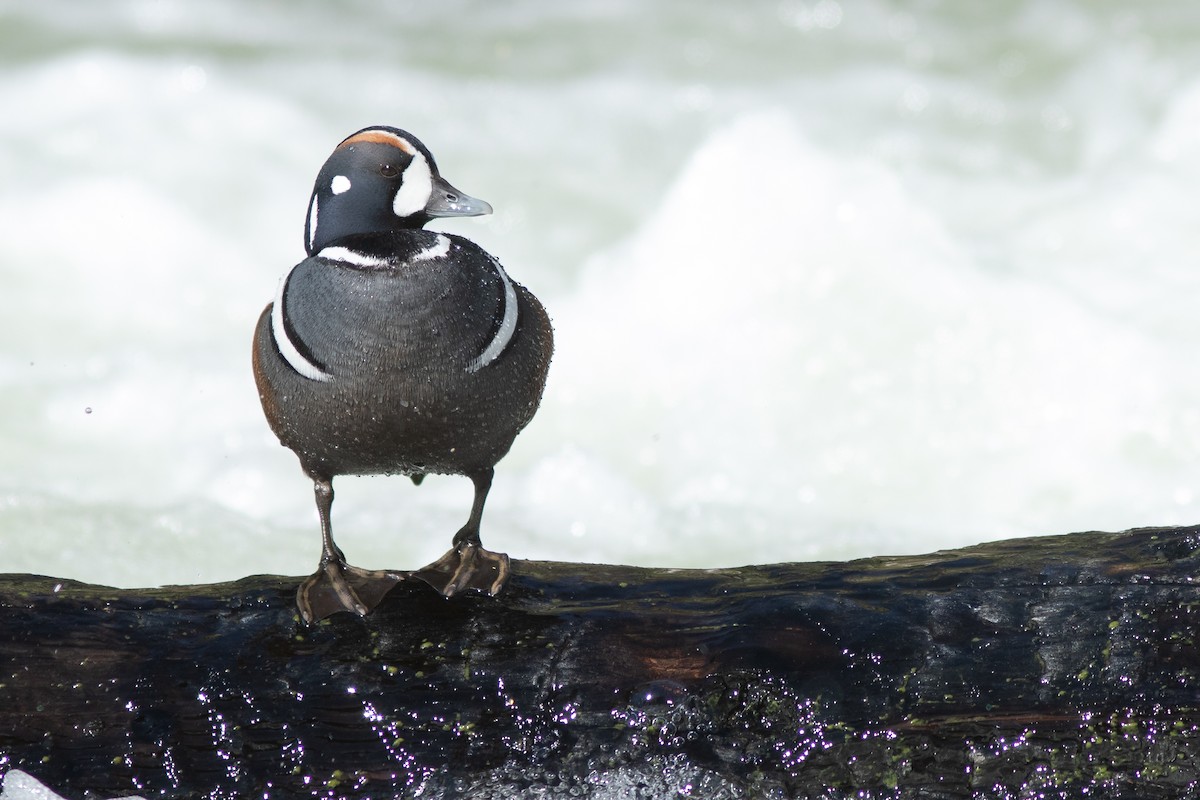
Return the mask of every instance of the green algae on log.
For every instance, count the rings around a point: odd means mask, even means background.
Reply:
[[[714,570],[676,570],[518,561],[503,595],[442,598],[417,581],[404,582],[365,620],[342,613],[311,628],[300,623],[293,604],[297,578],[259,576],[219,585],[120,590],[26,575],[0,575],[0,774],[18,767],[68,798],[137,794],[147,797],[747,797],[1176,797],[1200,788],[1200,526],[1010,540],[928,555]]]

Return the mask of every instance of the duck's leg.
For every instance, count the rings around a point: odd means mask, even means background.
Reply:
[[[297,606],[305,622],[311,624],[340,611],[348,611],[364,616],[378,604],[383,597],[404,575],[386,571],[369,571],[348,565],[341,550],[334,543],[331,528],[331,508],[334,496],[331,478],[313,475],[315,496],[322,532],[322,554],[318,569],[301,584],[297,591]]]
[[[494,470],[489,468],[485,471],[470,475],[474,485],[474,498],[470,516],[466,524],[458,531],[453,540],[454,547],[438,560],[413,573],[414,577],[419,578],[447,597],[465,588],[479,589],[495,596],[502,588],[510,573],[510,560],[506,554],[487,551],[482,547],[479,533],[483,509],[492,481]]]

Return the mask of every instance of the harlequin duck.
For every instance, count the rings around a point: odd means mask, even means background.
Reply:
[[[380,126],[359,130],[339,144],[319,172],[308,207],[304,241],[308,257],[283,275],[275,300],[259,317],[253,345],[253,370],[266,418],[282,444],[295,452],[305,473],[313,480],[323,546],[319,568],[298,588],[297,603],[302,617],[309,623],[343,610],[365,616],[406,573],[366,570],[348,565],[331,532],[332,479],[337,475],[404,474],[419,484],[426,473],[463,474],[474,482],[474,500],[467,523],[455,534],[451,551],[413,574],[447,596],[469,587],[497,594],[509,576],[509,556],[482,549],[479,522],[496,465],[538,409],[552,352],[552,328],[544,308],[528,290],[510,279],[498,261],[469,239],[422,229],[435,217],[488,215],[491,205],[452,188],[440,175],[431,152],[411,134],[397,128]]]

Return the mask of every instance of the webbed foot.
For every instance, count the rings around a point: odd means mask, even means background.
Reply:
[[[322,620],[338,612],[347,611],[363,616],[369,613],[396,584],[406,576],[402,573],[366,570],[351,566],[339,559],[328,559],[323,561],[318,570],[301,584],[297,591],[297,606],[304,621],[309,624]]]
[[[448,598],[463,589],[478,589],[494,596],[500,592],[510,575],[510,560],[507,554],[488,551],[478,544],[466,540],[435,561],[410,575],[420,579]]]

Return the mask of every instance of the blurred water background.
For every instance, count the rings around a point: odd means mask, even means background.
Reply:
[[[542,410],[500,467],[484,521],[484,543],[518,557],[697,567],[917,552],[1011,536],[1200,521],[1200,268],[1200,7],[1185,0],[1148,4],[1096,0],[990,3],[806,0],[710,4],[635,0],[397,3],[244,0],[0,1],[0,568],[127,586],[224,580],[254,573],[307,574],[319,555],[310,485],[264,423],[248,365],[251,329],[285,269],[302,257],[303,217],[315,172],[340,138],[377,122],[407,128],[432,148],[447,179],[496,206],[495,216],[433,225],[478,240],[544,300],[556,323],[558,348]],[[464,478],[432,477],[420,489],[399,478],[339,478],[334,530],[353,564],[413,568],[440,555],[468,512],[471,485]]]

